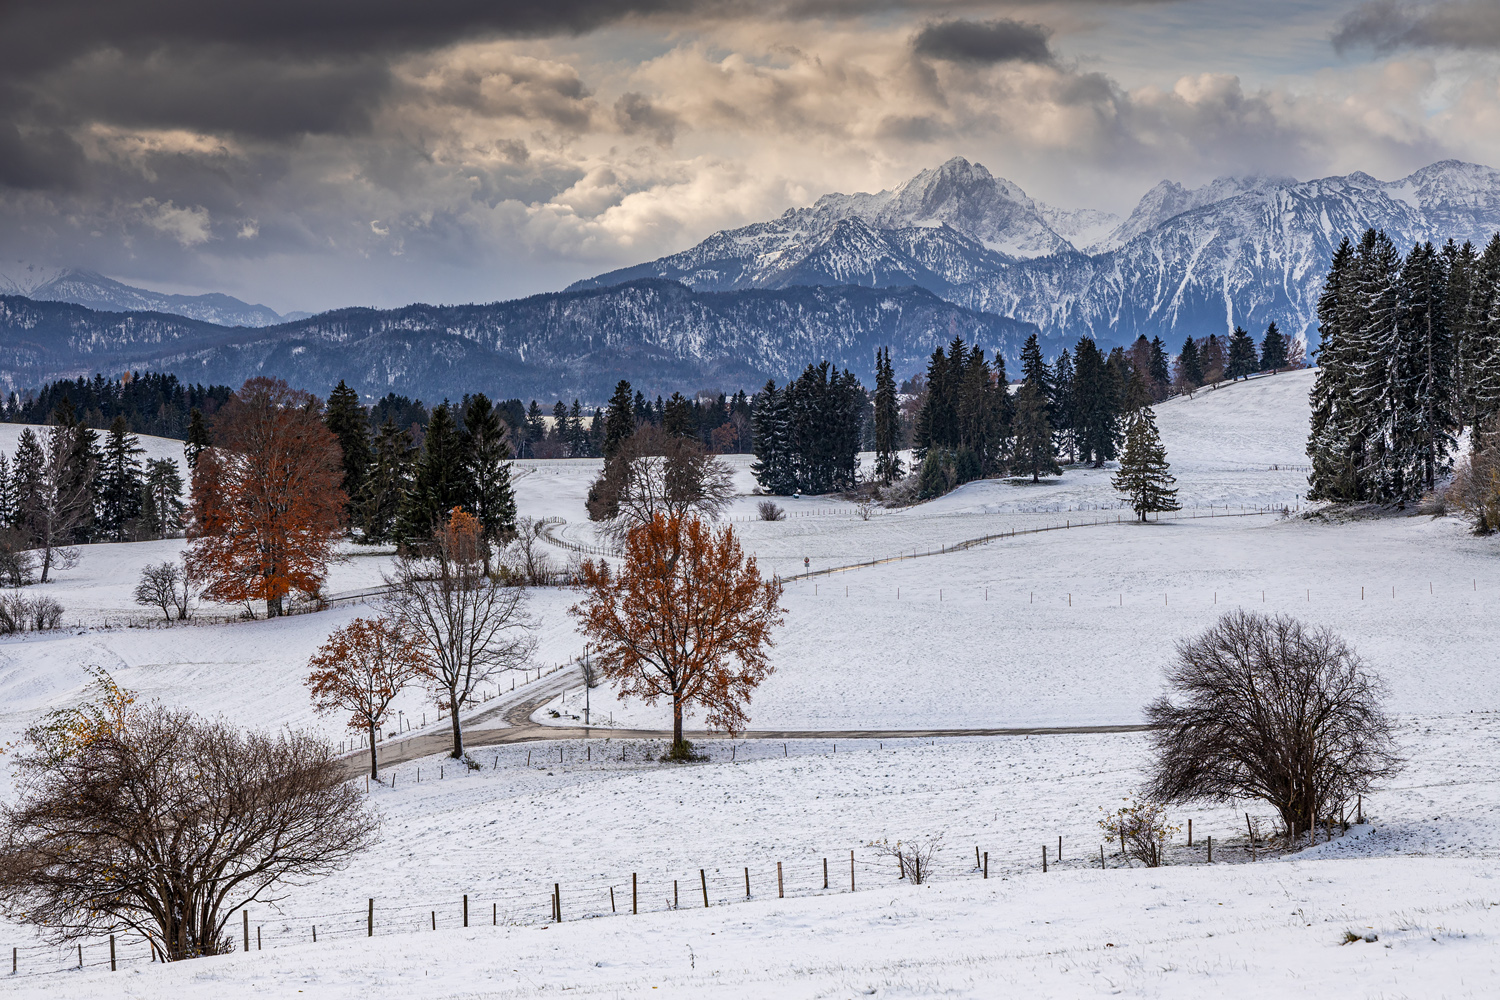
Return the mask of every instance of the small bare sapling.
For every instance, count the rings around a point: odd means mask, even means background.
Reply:
[[[1099,821],[1107,842],[1120,844],[1125,858],[1136,860],[1151,868],[1162,866],[1165,862],[1165,850],[1172,837],[1180,831],[1180,827],[1168,824],[1165,804],[1154,801],[1128,801],[1113,813],[1108,813]]]

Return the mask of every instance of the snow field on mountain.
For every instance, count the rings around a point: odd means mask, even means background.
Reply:
[[[998,996],[1072,997],[1094,992],[1161,997],[1313,995],[1359,983],[1358,995],[1483,996],[1493,983],[1500,889],[1490,868],[1499,854],[1496,715],[1405,719],[1400,736],[1412,765],[1367,801],[1368,823],[1342,839],[1282,858],[1248,861],[1243,840],[1244,810],[1268,820],[1263,806],[1182,807],[1173,818],[1194,820],[1195,848],[1180,841],[1168,868],[1098,870],[1099,814],[1137,786],[1145,739],[1118,734],[839,744],[793,740],[784,759],[762,744],[730,764],[725,743],[713,745],[713,762],[683,768],[643,760],[637,743],[627,764],[600,759],[621,745],[591,740],[594,760],[586,764],[580,742],[561,744],[566,764],[525,761],[560,746],[485,748],[477,756],[495,769],[434,781],[441,757],[400,766],[396,786],[370,795],[385,821],[380,845],[344,872],[292,893],[277,910],[250,909],[267,950],[165,967],[141,963],[139,944],[122,944],[126,968],[26,977],[9,984],[15,996],[234,997],[305,990],[320,996],[535,996],[563,989],[590,997],[660,989],[660,996]],[[902,884],[868,845],[872,840],[924,838],[945,834],[931,886]],[[566,922],[543,929],[552,884],[560,884]],[[377,939],[364,938],[365,899],[376,899]],[[629,915],[630,872],[638,875],[642,915]],[[32,965],[67,965],[67,956],[29,950]],[[974,847],[989,854],[990,880],[974,870]],[[701,913],[700,867],[709,880],[711,909]],[[1341,945],[1346,931],[1379,936],[1377,942]],[[1207,836],[1215,837],[1215,866],[1200,865]],[[857,857],[856,892],[847,893],[850,849]],[[460,929],[462,895],[469,895],[471,928]],[[745,867],[750,867],[754,902],[742,901]],[[1049,874],[1038,871],[1042,845],[1054,856]],[[789,899],[775,896],[779,860]],[[492,904],[511,926],[489,927]],[[611,885],[620,915],[608,917]],[[89,943],[91,966],[106,952]],[[825,856],[831,889],[821,890]]]

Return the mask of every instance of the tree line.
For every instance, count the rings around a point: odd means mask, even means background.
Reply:
[[[1403,505],[1432,490],[1451,471],[1459,432],[1473,427],[1476,450],[1482,450],[1500,410],[1500,233],[1480,253],[1469,243],[1417,244],[1404,257],[1385,233],[1370,229],[1354,244],[1345,239],[1334,255],[1317,307],[1320,331],[1319,372],[1312,394],[1312,418],[1307,451],[1312,463],[1309,498]]]

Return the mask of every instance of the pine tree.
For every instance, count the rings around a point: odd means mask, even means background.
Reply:
[[[789,495],[797,491],[797,482],[793,464],[786,396],[786,392],[777,390],[774,381],[769,381],[753,401],[753,452],[756,458],[751,468],[760,486],[765,492],[775,495]]]
[[[1452,342],[1452,371],[1450,375],[1453,396],[1452,403],[1460,430],[1467,426],[1471,411],[1466,396],[1467,387],[1471,376],[1469,359],[1469,309],[1478,263],[1478,254],[1472,243],[1466,241],[1460,248],[1451,237],[1443,247],[1444,267],[1448,277],[1445,293],[1445,305]]]
[[[324,413],[324,423],[337,440],[341,451],[344,491],[350,499],[346,511],[346,522],[353,528],[356,520],[354,513],[373,459],[369,428],[369,417],[365,408],[361,405],[358,394],[342,380],[329,396]]]
[[[0,452],[0,530],[14,527],[15,517],[14,483],[12,475],[10,462],[7,456]]]
[[[1201,357],[1197,343],[1192,337],[1187,337],[1184,342],[1176,363],[1176,382],[1180,391],[1191,393],[1204,384],[1204,372]]]
[[[1119,416],[1123,401],[1116,375],[1091,338],[1082,337],[1075,346],[1074,363],[1073,421],[1076,429],[1080,459],[1097,468],[1116,456],[1119,436]]]
[[[1211,334],[1200,342],[1199,347],[1204,383],[1217,383],[1225,377],[1226,356],[1224,342],[1215,334]]]
[[[1236,325],[1230,338],[1227,364],[1225,374],[1231,381],[1247,377],[1256,371],[1258,365],[1257,354],[1254,343],[1246,331]]]
[[[464,425],[460,442],[464,482],[462,490],[463,507],[474,515],[479,523],[482,537],[493,546],[515,532],[516,504],[511,482],[510,449],[506,440],[506,429],[500,413],[482,393],[468,397],[463,416]],[[486,568],[488,572],[488,551],[486,551]]]
[[[899,402],[889,348],[876,349],[876,388],[874,404],[874,421],[876,461],[874,474],[884,483],[889,483],[903,475],[902,464],[898,454],[900,422]]]
[[[1031,474],[1033,482],[1039,482],[1041,475],[1056,475],[1061,473],[1053,451],[1052,430],[1048,420],[1046,400],[1041,387],[1035,382],[1024,382],[1017,396],[1014,418],[1010,467],[1013,474],[1020,475]]]
[[[375,438],[374,462],[366,482],[360,506],[360,522],[363,527],[365,540],[371,542],[384,542],[392,537],[403,501],[411,486],[414,448],[409,430],[397,427],[389,416]]]
[[[1455,406],[1452,333],[1448,313],[1448,276],[1443,257],[1430,242],[1413,249],[1402,269],[1403,330],[1410,345],[1411,362],[1406,405],[1413,417],[1413,437],[1410,442],[1410,476],[1414,479],[1404,499],[1413,499],[1417,488],[1434,489],[1438,477],[1450,472],[1459,421]]]
[[[421,456],[417,461],[411,487],[404,496],[395,531],[396,537],[402,541],[420,541],[429,538],[437,526],[444,523],[451,509],[465,504],[467,479],[464,471],[462,442],[449,404],[445,402],[433,410],[425,434]],[[540,411],[532,401],[539,420]]]
[[[603,448],[603,456],[608,459],[614,456],[624,441],[634,433],[636,426],[636,417],[633,405],[631,383],[620,379],[609,402],[605,426]]]
[[[142,492],[142,520],[147,531],[155,538],[166,538],[183,528],[186,508],[183,497],[184,485],[177,463],[170,459],[153,459],[147,461]]]
[[[1346,329],[1352,312],[1355,261],[1355,251],[1346,237],[1335,252],[1316,308],[1319,324],[1318,370],[1311,395],[1311,421],[1307,452],[1312,464],[1308,496],[1315,500],[1352,500],[1358,496],[1358,459],[1349,436],[1353,414],[1353,393],[1346,348],[1353,335]]]
[[[196,467],[197,459],[202,450],[207,447],[211,446],[212,442],[202,411],[195,407],[190,410],[188,431],[184,450],[184,454],[190,470]]]
[[[690,402],[678,392],[674,392],[664,405],[662,427],[667,434],[682,437],[693,437],[696,429]]]
[[[1469,305],[1465,313],[1462,351],[1464,376],[1462,397],[1469,412],[1468,423],[1471,427],[1483,426],[1500,408],[1500,233],[1495,233],[1476,265]]]
[[[1281,334],[1274,320],[1269,324],[1263,339],[1259,367],[1260,371],[1277,372],[1288,366],[1287,343],[1286,338]]]
[[[929,448],[951,448],[957,445],[956,381],[963,357],[955,358],[944,353],[944,348],[940,345],[931,356],[926,374],[927,396],[919,412],[914,438],[915,451],[918,457],[923,457]],[[954,352],[962,352],[964,348],[961,338],[954,342]]]
[[[591,439],[585,421],[580,401],[576,397],[569,411],[568,417],[570,429],[569,452],[572,457],[592,457]]]
[[[1135,412],[1131,419],[1119,470],[1112,480],[1113,488],[1125,496],[1141,522],[1147,521],[1147,514],[1181,509],[1176,500],[1175,478],[1170,475],[1164,447],[1161,442],[1150,406]]]
[[[111,424],[101,460],[98,464],[93,491],[96,502],[96,526],[103,539],[117,542],[129,540],[129,531],[141,513],[142,487],[141,464],[137,457],[144,453],[137,437],[129,433],[128,423],[123,415],[117,415]]]
[[[1050,409],[1055,397],[1055,380],[1053,370],[1046,362],[1042,354],[1037,334],[1033,333],[1028,336],[1021,351],[1022,382],[1037,386]]]
[[[46,458],[41,441],[32,428],[26,426],[20,435],[12,469],[12,519],[11,524],[23,531],[28,545],[35,541],[34,523],[43,502],[43,495]]]
[[[1150,345],[1150,359],[1148,369],[1148,374],[1153,386],[1156,402],[1166,399],[1170,391],[1171,379],[1170,368],[1164,344],[1159,336],[1153,336]]]
[[[1056,404],[1053,411],[1053,431],[1057,441],[1057,453],[1067,453],[1070,463],[1076,460],[1076,438],[1074,414],[1074,365],[1070,354],[1065,347],[1060,353],[1056,363],[1054,375],[1055,383]],[[1007,403],[1011,399],[1007,392]]]

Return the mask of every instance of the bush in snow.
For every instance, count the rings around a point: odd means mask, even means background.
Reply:
[[[1475,431],[1473,451],[1458,463],[1451,483],[1442,494],[1444,505],[1460,511],[1471,523],[1478,534],[1488,534],[1500,529],[1500,429],[1493,420],[1486,431]]]
[[[12,634],[27,631],[48,631],[60,627],[64,609],[54,598],[42,596],[28,597],[16,594],[0,597],[0,634]]]
[[[757,508],[760,519],[766,521],[780,521],[785,519],[785,511],[772,501],[768,500],[763,500],[758,503]]]
[[[887,842],[875,844],[878,854],[894,859],[897,864],[900,878],[909,880],[913,884],[921,884],[929,878],[933,861],[942,843],[942,834],[925,840],[899,841],[893,845]]]
[[[1145,714],[1152,727],[1153,760],[1149,766],[1148,796],[1159,801],[1260,799],[1275,807],[1291,838],[1339,810],[1340,805],[1400,770],[1391,720],[1380,707],[1381,685],[1354,650],[1329,629],[1308,627],[1295,618],[1236,611],[1225,615],[1204,634],[1179,644],[1167,678],[1171,694],[1148,705]]]
[[[1107,842],[1120,844],[1122,853],[1127,860],[1134,859],[1152,868],[1165,864],[1165,848],[1180,827],[1168,825],[1165,804],[1149,800],[1144,802],[1131,802],[1106,815],[1100,822]]]

